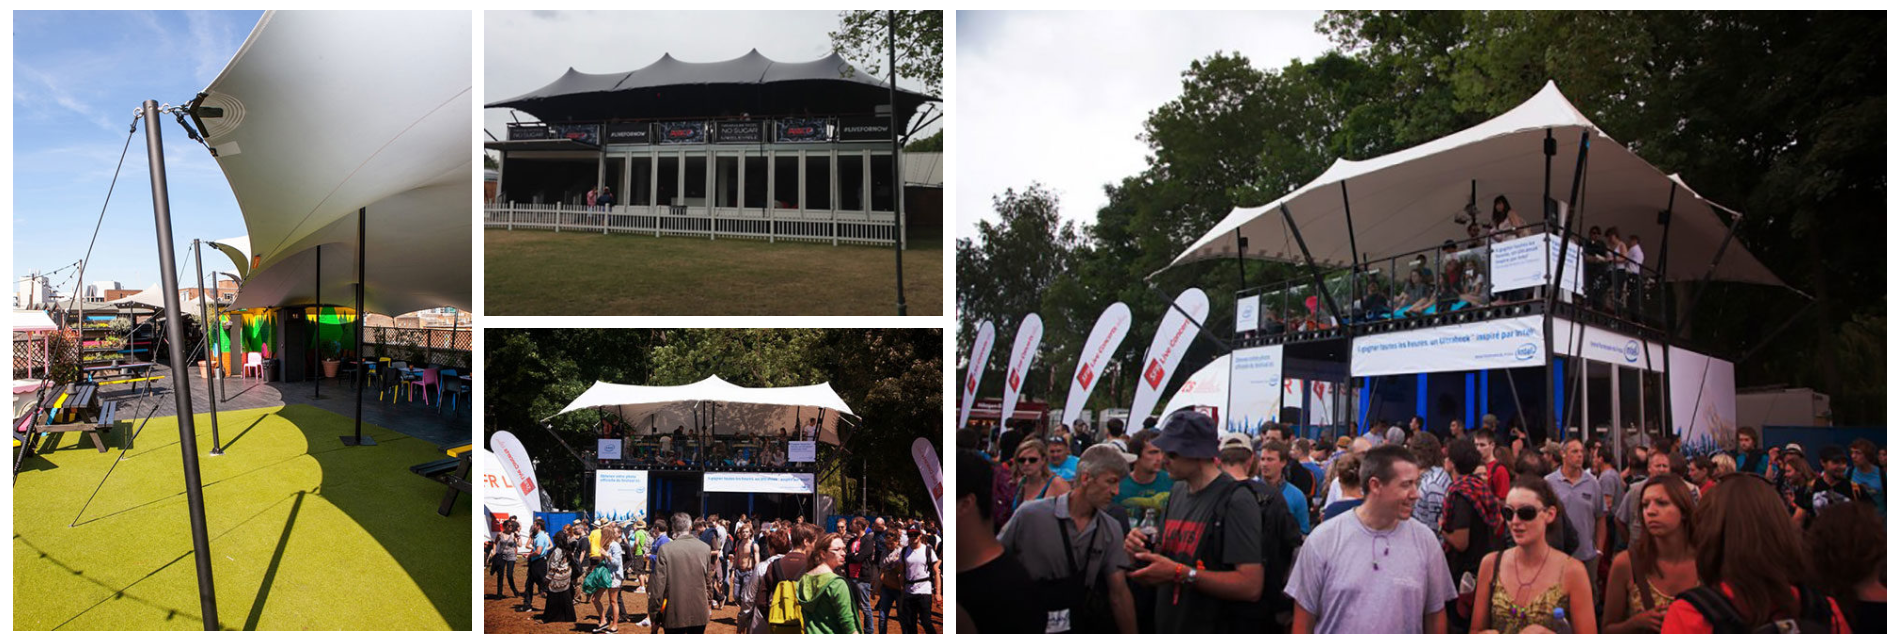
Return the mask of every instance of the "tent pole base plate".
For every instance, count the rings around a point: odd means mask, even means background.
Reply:
[[[363,436],[359,437],[353,436],[343,436],[339,437],[345,446],[376,446],[377,444],[373,438],[368,436]]]

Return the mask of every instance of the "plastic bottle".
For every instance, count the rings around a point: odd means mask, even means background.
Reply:
[[[1553,610],[1554,622],[1554,631],[1559,634],[1574,634],[1573,625],[1568,620],[1567,614],[1564,608],[1558,607]]]
[[[1157,521],[1158,515],[1157,510],[1150,508],[1145,510],[1143,518],[1137,528],[1142,532],[1146,539],[1147,543],[1147,547],[1151,549],[1157,547],[1157,539],[1159,534]]]

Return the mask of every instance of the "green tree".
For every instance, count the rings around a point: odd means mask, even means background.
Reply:
[[[1042,296],[1057,276],[1067,270],[1079,237],[1073,222],[1061,220],[1058,196],[1036,183],[1019,192],[1010,188],[991,202],[1000,222],[978,221],[976,238],[957,239],[957,301],[959,328],[957,350],[965,356],[973,340],[975,328],[984,320],[995,323],[996,345],[990,357],[996,368],[1006,367],[1008,352],[1020,322],[1029,313],[1043,311]],[[1045,377],[1024,382],[1024,387],[1042,391],[1047,385]],[[988,387],[1000,388],[1000,377],[986,377]],[[1043,351],[1050,349],[1044,337]]]
[[[943,44],[942,12],[938,10],[895,11],[897,25],[895,43],[897,53],[896,70],[899,76],[920,80],[932,95],[941,96]],[[838,29],[829,33],[833,52],[857,63],[865,74],[874,77],[887,76],[890,47],[889,32],[889,17],[886,11],[857,11],[840,11]]]

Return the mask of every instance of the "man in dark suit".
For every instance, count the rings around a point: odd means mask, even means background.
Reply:
[[[694,537],[684,536],[670,541],[657,550],[649,591],[649,612],[653,612],[658,624],[671,634],[702,634],[709,620],[708,599],[706,588],[712,554],[709,546]],[[690,532],[693,521],[688,514],[681,512],[671,516],[675,531]]]

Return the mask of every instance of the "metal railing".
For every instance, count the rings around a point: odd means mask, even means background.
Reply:
[[[1259,330],[1242,335],[1241,340],[1303,334],[1329,335],[1344,325],[1419,318],[1455,312],[1482,311],[1500,305],[1546,302],[1548,285],[1523,287],[1501,292],[1494,291],[1494,250],[1499,243],[1542,234],[1546,225],[1539,223],[1514,231],[1488,234],[1364,262],[1351,267],[1321,270],[1322,294],[1307,273],[1272,284],[1241,290],[1236,298],[1259,296]],[[1577,278],[1581,296],[1563,294],[1561,302],[1574,304],[1576,312],[1607,324],[1629,324],[1641,328],[1662,328],[1665,290],[1656,271],[1639,265],[1616,264],[1612,253],[1592,253],[1589,239],[1578,233],[1569,237],[1582,253],[1579,276],[1568,273],[1577,263],[1564,268],[1563,279]],[[1325,301],[1326,292],[1337,306],[1335,315]],[[1546,282],[1555,278],[1552,272],[1541,279]]]
[[[394,360],[403,360],[415,364],[435,364],[445,367],[466,369],[472,367],[472,328],[451,329],[431,328],[402,328],[386,327],[365,327],[364,332],[364,358],[389,357]]]
[[[670,236],[718,238],[726,237],[858,245],[889,246],[895,242],[894,212],[867,211],[741,208],[735,207],[618,205],[610,208],[549,204],[490,203],[484,209],[484,227],[491,229],[521,229],[589,233],[649,234],[655,237]]]

